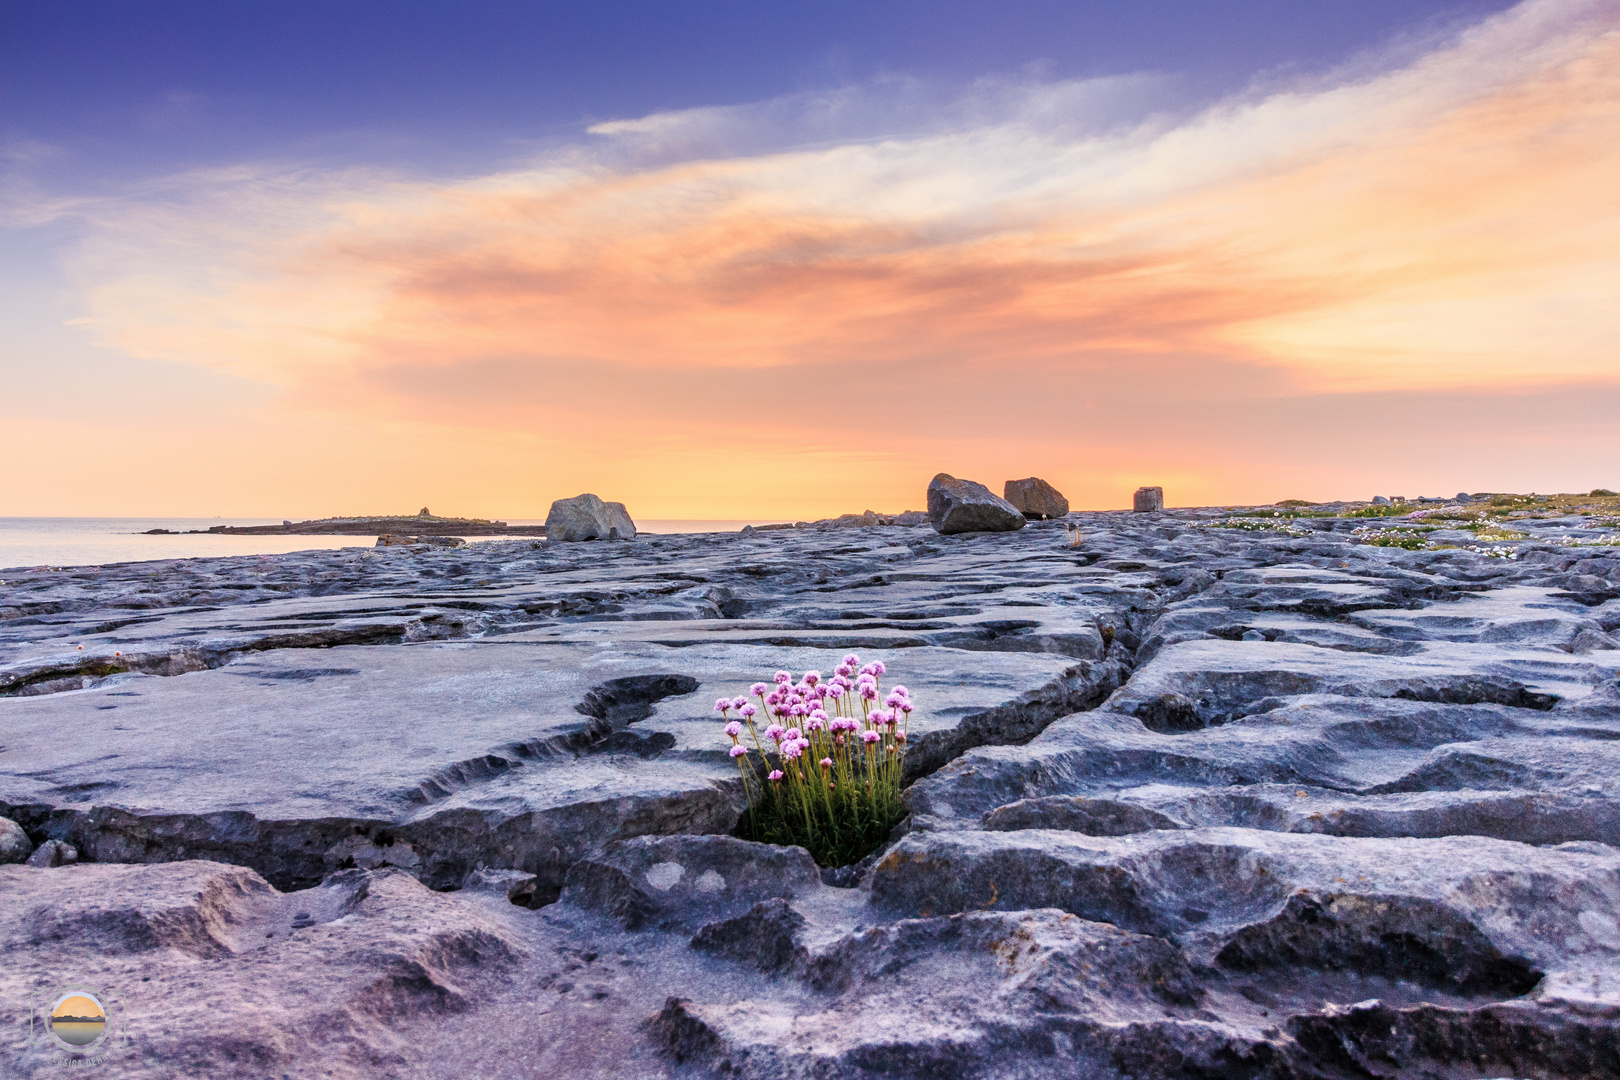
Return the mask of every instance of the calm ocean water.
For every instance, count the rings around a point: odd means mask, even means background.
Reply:
[[[155,527],[178,531],[226,525],[256,525],[279,524],[281,519],[169,518],[0,518],[0,569],[40,566],[76,566],[145,560],[263,554],[349,547],[372,547],[376,538],[369,536],[148,536],[140,534]],[[649,520],[636,522],[639,531],[653,533],[728,532],[765,521],[695,520]],[[506,519],[512,525],[544,525],[544,520]]]

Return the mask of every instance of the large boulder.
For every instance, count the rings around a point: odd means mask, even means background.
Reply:
[[[552,503],[546,522],[547,540],[552,541],[579,541],[597,539],[633,539],[636,535],[636,528],[624,505],[617,502],[605,502],[595,495],[588,493],[573,498],[556,500]]]
[[[1047,520],[1065,517],[1069,512],[1069,503],[1065,496],[1042,479],[1032,477],[1027,479],[1006,481],[1004,487],[1004,499],[1021,512],[1026,518],[1034,520]]]
[[[15,822],[7,818],[0,818],[0,863],[22,862],[28,858],[34,850],[34,846],[22,828]]]
[[[1155,486],[1142,486],[1135,491],[1133,502],[1133,511],[1138,512],[1155,512],[1162,511],[1164,507],[1163,487]]]
[[[1025,516],[1008,501],[996,496],[985,486],[974,481],[958,479],[941,472],[932,479],[927,490],[928,519],[938,533],[943,534],[983,531],[1013,531],[1025,525]]]

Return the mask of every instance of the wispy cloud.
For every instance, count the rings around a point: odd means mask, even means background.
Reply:
[[[1620,0],[1533,0],[1423,51],[1218,103],[1189,116],[1159,111],[1153,79],[986,83],[945,104],[908,82],[596,124],[586,142],[497,175],[425,180],[371,173],[241,169],[187,178],[165,194],[76,208],[93,227],[76,265],[99,342],[139,355],[214,368],[280,385],[306,405],[591,438],[608,421],[698,452],[722,420],[766,454],[845,453],[875,422],[847,405],[856,392],[922,409],[941,424],[912,440],[920,457],[963,437],[1028,438],[1026,420],[1152,399],[1173,413],[1217,401],[1345,392],[1496,391],[1517,386],[1620,382],[1620,184]]]

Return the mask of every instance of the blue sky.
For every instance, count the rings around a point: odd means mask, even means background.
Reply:
[[[945,97],[983,78],[1034,74],[1045,80],[1152,72],[1171,77],[1170,93],[1184,102],[1215,98],[1257,79],[1320,70],[1397,39],[1502,10],[1507,3],[1422,0],[1099,0],[1019,2],[631,2],[549,3],[340,0],[141,0],[4,0],[0,10],[0,132],[9,144],[36,143],[51,156],[33,164],[56,181],[89,184],[270,155],[439,167],[499,160],[546,141],[571,138],[589,123],[701,106],[736,104],[896,77],[920,80]]]

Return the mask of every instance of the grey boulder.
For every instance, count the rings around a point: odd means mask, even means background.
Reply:
[[[22,828],[15,822],[7,818],[0,818],[0,863],[12,863],[25,861],[33,851],[33,845]]]
[[[1142,486],[1135,491],[1133,502],[1133,511],[1138,512],[1155,512],[1162,511],[1164,507],[1164,498],[1162,486]]]
[[[1006,500],[996,496],[985,486],[974,481],[958,479],[942,472],[932,479],[927,490],[928,517],[936,532],[943,534],[971,532],[1005,532],[1021,529],[1026,522],[1022,512]]]
[[[580,541],[598,539],[633,539],[636,535],[636,528],[624,505],[617,502],[605,502],[594,494],[587,493],[568,499],[555,500],[551,505],[546,522],[547,540],[552,541]]]
[[[1065,517],[1069,512],[1069,503],[1066,497],[1043,479],[1033,477],[1020,480],[1005,481],[1004,494],[1006,501],[1030,519],[1043,520]]]
[[[79,855],[75,847],[63,841],[53,839],[45,841],[26,859],[26,865],[37,868],[53,868],[76,862]]]
[[[1372,505],[1385,506],[1391,505],[1391,500],[1385,496],[1379,495],[1372,498]]]

